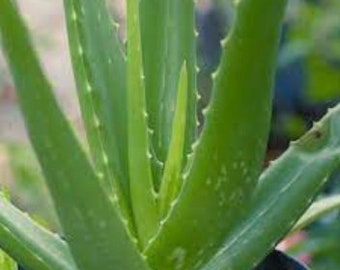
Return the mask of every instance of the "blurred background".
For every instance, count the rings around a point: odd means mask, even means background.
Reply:
[[[340,101],[340,0],[290,0],[283,27],[277,64],[272,124],[267,156],[267,161],[276,158],[288,147],[290,141],[298,138],[333,105]],[[40,223],[56,231],[59,227],[45,186],[33,153],[29,145],[21,114],[18,107],[10,75],[0,51],[0,185],[8,189],[15,204],[27,211]],[[62,4],[62,0],[18,0],[20,7],[31,30],[36,47],[40,55],[43,66],[49,76],[61,104],[80,137],[84,137],[69,57]],[[220,42],[228,33],[235,15],[232,1],[224,0],[197,0],[196,21],[198,33],[197,52],[200,70],[198,76],[198,87],[202,97],[197,111],[202,123],[201,111],[209,101],[211,90],[211,73],[216,69],[221,55]],[[302,257],[314,270],[340,270],[340,213],[334,212],[282,244],[281,248],[288,250],[292,255]],[[121,25],[121,36],[124,40],[124,0],[110,0],[109,5],[115,18]],[[324,192],[328,194],[340,192],[340,172],[334,174]],[[263,53],[259,47],[259,53]]]

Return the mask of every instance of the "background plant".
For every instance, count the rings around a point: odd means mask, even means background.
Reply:
[[[214,96],[206,112],[206,121],[202,134],[197,138],[195,115],[195,74],[193,1],[143,2],[127,1],[128,31],[127,58],[102,1],[65,1],[72,57],[90,149],[90,161],[82,149],[54,99],[49,86],[41,71],[14,3],[7,0],[0,0],[0,7],[3,12],[0,21],[3,46],[11,67],[32,142],[42,166],[67,242],[63,241],[47,232],[24,216],[5,201],[1,205],[1,246],[17,260],[31,269],[76,269],[73,259],[80,269],[93,269],[97,267],[121,269],[248,269],[256,265],[273,246],[295,223],[329,174],[339,165],[339,108],[334,109],[317,125],[291,148],[259,178],[268,135],[271,101],[271,90],[280,26],[286,1],[242,1],[238,3],[236,20],[228,41],[224,45],[224,54],[219,70],[214,76]],[[157,25],[153,20],[163,11],[164,15]],[[259,46],[267,53],[259,56]],[[246,79],[240,80],[240,73]],[[297,196],[303,192],[305,197]]]

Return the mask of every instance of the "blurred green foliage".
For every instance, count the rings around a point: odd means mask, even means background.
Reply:
[[[325,101],[340,97],[340,15],[339,17],[340,2],[335,0],[304,1],[292,0],[287,19],[287,23],[289,26],[289,40],[282,51],[283,57],[282,62],[286,63],[293,60],[297,57],[302,58],[305,63],[307,78],[306,90],[310,99],[315,102],[320,101]]]
[[[26,145],[20,144],[12,144],[14,143],[6,145],[10,168],[12,172],[15,184],[10,186],[11,192],[11,200],[13,201],[22,208],[30,212],[30,214],[36,221],[45,226],[54,230],[58,230],[59,226],[57,220],[48,191],[43,180],[41,172],[32,149]]]
[[[305,67],[306,81],[306,97],[308,101],[314,104],[322,102],[328,102],[332,100],[339,100],[340,96],[340,18],[339,14],[340,6],[340,2],[336,0],[302,1],[292,0],[287,20],[290,30],[289,29],[288,41],[281,52],[280,59],[280,63],[286,64],[299,58],[303,61]],[[313,270],[336,270],[340,269],[340,215],[338,211],[329,215],[311,226],[308,230],[308,238],[293,250],[293,254],[309,253],[311,256],[311,261],[310,265]],[[331,194],[340,192],[340,171],[333,176],[325,192]]]

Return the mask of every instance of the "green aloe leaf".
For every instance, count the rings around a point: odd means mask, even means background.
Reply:
[[[247,270],[255,266],[263,257],[265,253],[270,251],[289,231],[310,204],[315,195],[325,183],[329,175],[340,166],[340,105],[328,113],[321,122],[298,141],[291,145],[289,149],[263,173],[260,179],[260,184],[251,202],[251,206],[236,229],[227,238],[223,246],[216,255],[202,270],[232,269]]]
[[[75,261],[80,269],[91,270],[98,268],[107,269],[124,269],[131,270],[148,269],[144,260],[140,255],[125,225],[124,219],[120,213],[115,197],[108,197],[103,189],[99,179],[90,165],[73,132],[61,111],[53,95],[49,84],[44,76],[33,49],[23,22],[18,13],[13,0],[0,0],[0,8],[1,12],[0,21],[1,38],[4,51],[9,63],[14,79],[30,138],[41,165],[69,246]]]
[[[132,206],[139,239],[142,247],[144,247],[148,241],[154,234],[158,227],[158,208],[153,184],[151,168],[151,153],[149,145],[147,118],[145,95],[145,90],[142,60],[141,40],[139,18],[139,0],[127,0],[127,25],[128,47],[128,75],[127,73],[128,81],[128,139],[129,161],[130,183]]]
[[[267,142],[271,112],[272,89],[274,70],[282,19],[286,2],[285,0],[276,1],[266,0],[255,1],[251,0],[243,0],[238,3],[235,24],[229,37],[224,45],[224,53],[220,68],[214,76],[214,90],[212,100],[206,114],[206,122],[201,137],[195,145],[193,158],[185,174],[183,187],[167,219],[163,221],[164,225],[146,251],[150,264],[156,268],[169,269],[186,269],[192,267],[198,267],[216,251],[235,224],[237,218],[245,209],[250,195],[253,190],[261,170]],[[259,47],[263,53],[259,54]]]
[[[7,254],[0,250],[0,269],[5,270],[18,270],[17,265]]]
[[[141,0],[140,7],[143,56],[147,102],[147,108],[149,115],[149,126],[152,131],[151,141],[157,159],[165,163],[171,142],[172,126],[176,104],[177,92],[177,83],[180,75],[182,63],[186,61],[187,65],[188,79],[187,119],[184,154],[191,151],[191,145],[195,139],[196,131],[196,53],[195,36],[194,1],[190,0]],[[160,175],[163,168],[157,167],[154,175]],[[161,183],[155,182],[157,188]]]
[[[169,149],[168,156],[166,160],[163,178],[161,183],[161,187],[159,196],[160,212],[160,216],[163,217],[167,214],[171,204],[177,196],[183,180],[181,177],[182,168],[183,152],[185,140],[186,122],[187,101],[188,95],[188,76],[186,64],[184,62],[179,80],[175,113],[173,121],[171,141]]]
[[[323,216],[328,214],[333,211],[336,210],[340,209],[340,195],[334,195],[320,199],[313,204],[311,206],[295,225],[291,231],[291,233],[295,232],[302,229],[316,221]]]
[[[8,202],[2,194],[0,194],[0,244],[1,248],[8,252],[14,258],[24,266],[29,269],[42,270],[48,270],[52,269],[59,270],[76,270],[76,267],[66,243],[61,240],[57,235],[54,235],[38,225],[34,222],[25,214],[21,212]],[[3,264],[11,265],[12,264],[8,258],[2,253]],[[10,270],[13,268],[4,268],[0,267],[1,270]],[[0,266],[2,266],[1,261]]]
[[[11,257],[6,253],[2,250],[0,248],[0,269],[7,270],[16,270],[18,269],[18,265],[17,264],[13,259],[12,257]],[[10,199],[9,193],[5,190],[0,192],[0,206],[3,201],[5,203],[9,201]],[[4,227],[4,222],[1,222],[2,229],[4,230],[5,226]],[[1,214],[4,212],[2,211],[0,213]],[[0,242],[0,247],[2,246]],[[5,237],[1,237],[2,239]],[[0,216],[3,217],[3,216],[4,215]]]
[[[104,0],[64,0],[65,11],[67,22],[68,33],[75,78],[77,83],[77,89],[91,152],[97,173],[103,179],[103,183],[108,193],[116,193],[125,218],[130,218],[131,214],[129,210],[129,192],[127,160],[126,94],[126,69],[125,56],[118,35],[118,26],[113,24]]]

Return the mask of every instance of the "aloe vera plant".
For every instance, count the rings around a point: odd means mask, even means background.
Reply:
[[[196,86],[194,0],[127,0],[127,49],[117,35],[118,25],[114,24],[103,0],[64,0],[72,62],[89,148],[88,154],[79,142],[52,94],[51,86],[44,75],[15,2],[11,0],[0,0],[0,29],[2,45],[13,76],[28,131],[49,188],[63,230],[64,240],[39,226],[0,196],[0,247],[14,259],[28,269],[39,270],[83,270],[106,269],[142,270],[221,269],[245,270],[254,268],[294,226],[330,175],[340,164],[340,107],[334,108],[302,138],[291,145],[287,152],[262,172],[262,168],[270,122],[273,78],[281,23],[286,4],[286,0],[239,0],[236,5],[237,14],[231,33],[222,44],[224,53],[219,68],[212,76],[214,84],[212,101],[205,110],[205,122],[202,133],[198,132],[196,114],[197,93]],[[319,214],[329,208],[338,207],[338,199],[328,203]],[[305,217],[298,225],[307,224],[316,214]]]

